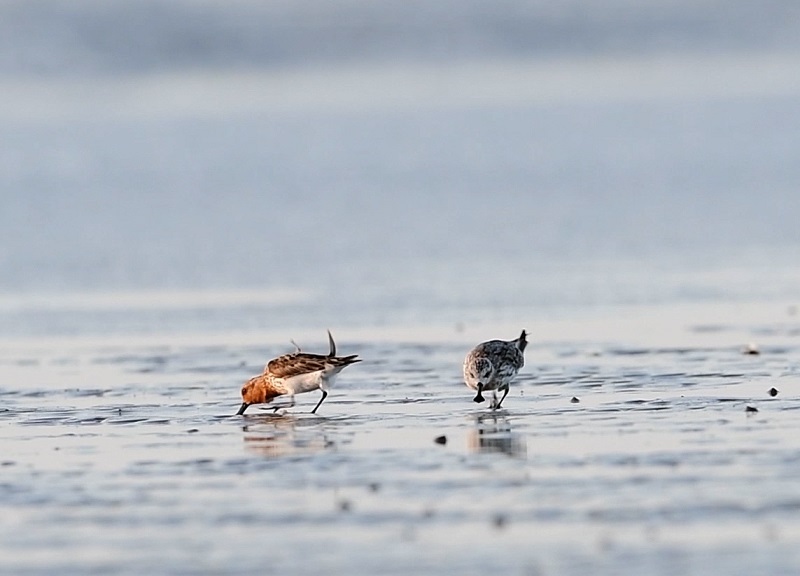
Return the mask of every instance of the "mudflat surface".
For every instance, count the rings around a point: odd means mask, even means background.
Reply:
[[[408,342],[403,334],[377,339],[339,337],[340,352],[361,354],[365,362],[346,369],[317,415],[310,415],[317,393],[298,396],[295,409],[274,411],[253,406],[244,417],[236,417],[239,385],[271,356],[291,350],[288,344],[253,345],[249,337],[231,345],[166,340],[156,345],[137,340],[22,340],[7,343],[0,357],[2,469],[0,552],[6,573],[296,573],[393,573],[420,570],[441,573],[594,574],[751,573],[790,574],[798,570],[800,443],[798,409],[800,322],[781,308],[765,306],[741,322],[698,325],[696,311],[642,312],[626,321],[595,319],[595,328],[606,326],[614,341],[576,337],[572,325],[546,325],[551,338],[533,329],[524,367],[501,411],[475,405],[460,378],[460,363],[475,334],[470,328]],[[759,338],[759,354],[742,353],[748,338]],[[326,347],[321,337],[303,348]]]

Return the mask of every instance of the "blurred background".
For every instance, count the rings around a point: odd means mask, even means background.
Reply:
[[[567,0],[349,2],[224,0],[3,0],[0,7],[0,334],[7,336],[117,331],[255,329],[477,322],[571,314],[606,305],[797,299],[800,288],[800,5],[790,0],[664,0],[651,2]]]

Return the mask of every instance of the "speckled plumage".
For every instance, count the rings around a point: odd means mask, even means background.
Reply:
[[[356,355],[336,356],[336,346],[331,334],[328,332],[330,351],[328,355],[304,353],[299,351],[281,356],[268,362],[261,374],[250,379],[246,382],[241,391],[243,402],[237,415],[241,415],[251,404],[268,403],[278,396],[286,395],[290,397],[289,407],[294,406],[294,395],[319,389],[323,395],[311,413],[315,413],[328,394],[327,390],[330,388],[339,372],[346,366],[361,361]]]
[[[498,409],[508,393],[510,383],[524,364],[524,351],[527,344],[525,329],[517,339],[508,341],[492,340],[481,343],[471,350],[466,356],[463,367],[464,378],[466,385],[477,392],[474,401],[482,403],[485,399],[481,392],[488,390],[493,391],[492,409]],[[503,396],[498,402],[496,392],[499,390],[504,391]]]

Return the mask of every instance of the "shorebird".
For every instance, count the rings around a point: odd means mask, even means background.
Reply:
[[[297,351],[274,359],[268,362],[262,374],[249,379],[241,389],[243,402],[237,414],[241,416],[251,404],[268,403],[278,396],[288,395],[290,400],[288,407],[294,406],[294,395],[319,389],[323,393],[321,398],[311,413],[315,413],[328,394],[328,390],[341,370],[348,365],[361,361],[356,355],[336,356],[336,346],[330,331],[328,331],[330,350],[328,356],[301,352],[296,344]]]
[[[480,403],[485,401],[482,391],[493,391],[492,410],[498,409],[509,392],[510,382],[524,365],[524,351],[527,344],[525,329],[517,339],[508,341],[498,340],[492,340],[481,343],[471,350],[466,356],[463,367],[463,373],[465,382],[468,387],[478,391],[473,402]],[[497,389],[504,392],[502,398],[497,400]]]

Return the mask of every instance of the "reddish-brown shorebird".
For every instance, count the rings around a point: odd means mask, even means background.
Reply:
[[[241,390],[243,402],[237,414],[241,416],[251,404],[268,403],[278,396],[288,395],[290,400],[288,407],[294,406],[294,395],[319,389],[323,394],[311,414],[315,413],[327,396],[330,388],[339,372],[346,366],[361,361],[356,354],[342,357],[336,356],[336,346],[330,331],[328,331],[330,350],[328,355],[304,353],[299,350],[294,353],[283,355],[268,362],[263,373],[248,380]]]

